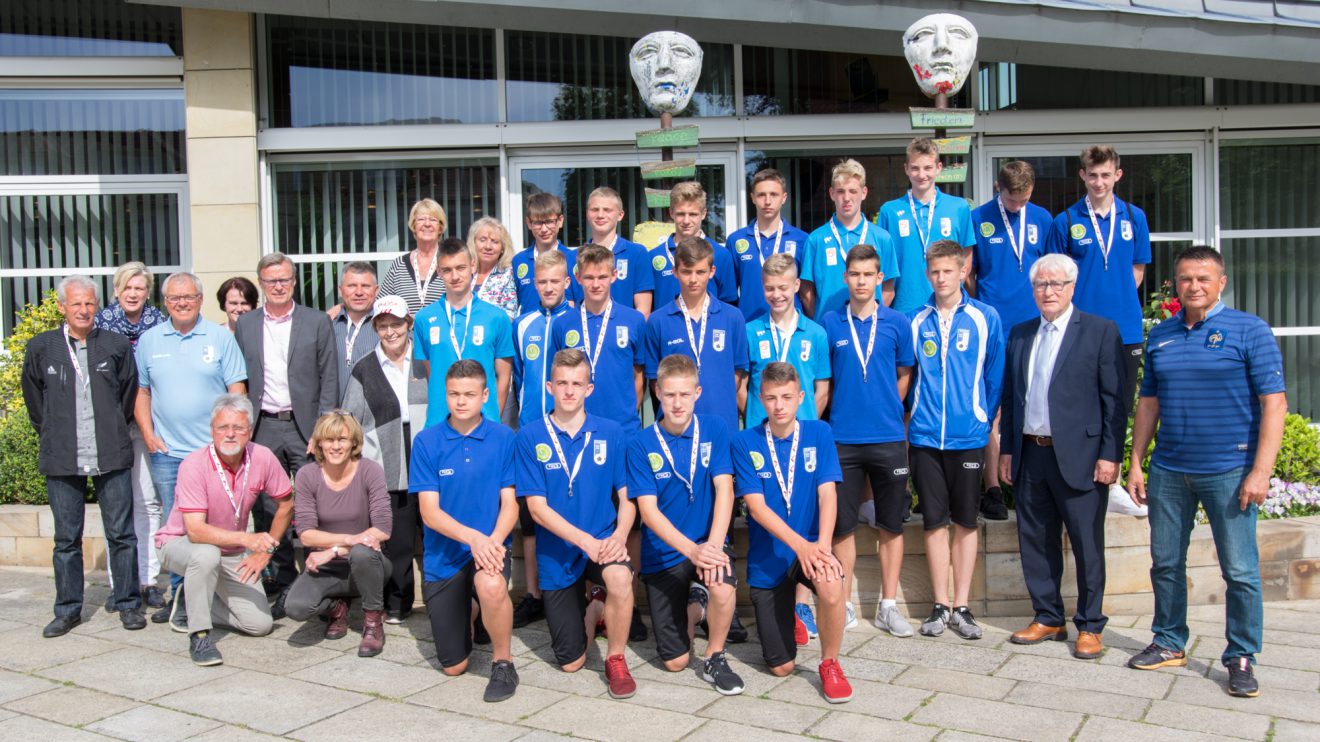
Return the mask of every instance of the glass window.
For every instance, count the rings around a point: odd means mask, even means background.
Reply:
[[[1320,327],[1320,299],[1315,287],[1320,284],[1320,237],[1262,237],[1226,239],[1222,241],[1221,248],[1229,281],[1225,291],[1225,300],[1233,307],[1262,317],[1273,327]]]
[[[1278,337],[1284,364],[1284,375],[1286,385],[1289,411],[1298,413],[1313,420],[1320,418],[1320,374],[1316,374],[1315,369],[1320,368],[1320,335],[1303,335]]]
[[[115,0],[8,0],[0,6],[0,56],[182,56],[180,8],[136,4]]]
[[[1204,78],[1181,76],[992,62],[980,64],[980,106],[982,110],[1034,110],[1084,108],[1182,106],[1197,106],[1206,104]]]
[[[1222,142],[1220,152],[1220,184],[1222,228],[1227,230],[1258,229],[1310,228],[1320,227],[1320,182],[1314,175],[1320,171],[1320,143],[1315,140],[1227,140]]]
[[[506,35],[508,121],[513,122],[647,118],[653,116],[646,108],[632,78],[628,60],[635,38],[509,30]],[[735,113],[733,91],[733,47],[728,44],[702,43],[703,65],[696,92],[682,116],[731,116]]]
[[[498,120],[498,93],[493,30],[452,27],[268,16],[266,21],[270,66],[270,122],[273,127],[341,126],[401,124],[488,123]]]
[[[1320,86],[1271,82],[1221,79],[1215,78],[1214,83],[1214,91],[1215,103],[1219,105],[1251,105],[1313,103],[1320,102]]]
[[[184,134],[184,92],[178,89],[144,90],[49,90],[21,89],[0,90],[0,176],[183,174],[186,170]]]
[[[856,53],[743,46],[743,73],[744,105],[747,115],[772,115],[905,112],[912,106],[929,106],[934,104],[921,93],[904,57]],[[950,102],[953,107],[970,106],[966,87]]]

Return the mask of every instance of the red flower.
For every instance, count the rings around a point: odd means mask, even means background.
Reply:
[[[1161,303],[1161,309],[1165,311],[1169,317],[1174,315],[1181,310],[1180,301],[1176,298],[1172,298],[1166,300]]]

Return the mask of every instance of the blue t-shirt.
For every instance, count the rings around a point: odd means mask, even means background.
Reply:
[[[613,302],[609,307],[607,324],[604,316],[590,313],[582,306],[569,312],[556,322],[551,334],[551,353],[570,348],[579,348],[593,363],[593,392],[586,398],[585,407],[590,415],[602,417],[617,422],[628,434],[640,428],[639,403],[635,382],[635,367],[643,367],[645,363],[643,347],[646,321],[641,312]],[[601,325],[606,324],[606,336],[602,342]],[[583,331],[582,317],[585,313],[587,332]],[[592,359],[597,347],[600,353]]]
[[[464,435],[455,430],[446,417],[440,424],[422,430],[413,440],[409,473],[409,492],[415,495],[422,492],[439,492],[439,508],[463,525],[488,535],[493,532],[500,513],[500,490],[515,484],[513,459],[515,435],[508,427],[484,418],[470,433]],[[423,568],[426,581],[439,581],[451,577],[472,559],[469,545],[450,539],[423,523],[424,545]],[[507,548],[512,542],[507,536],[504,543]]]
[[[997,196],[971,212],[978,239],[972,255],[977,299],[993,307],[999,314],[1005,333],[1015,325],[1039,316],[1029,278],[1030,271],[1036,260],[1046,253],[1047,240],[1053,219],[1046,209],[1030,203],[1025,206],[1026,218],[1022,220],[1022,213],[1005,211],[1001,214]],[[1009,229],[1004,226],[1004,214],[1008,218]],[[1021,257],[1014,251],[1014,243],[1019,248]]]
[[[883,281],[898,278],[901,274],[894,244],[888,231],[865,219],[865,215],[853,230],[845,230],[837,216],[832,216],[829,222],[813,231],[808,237],[806,252],[801,261],[801,280],[813,282],[816,298],[814,317],[818,320],[828,312],[838,309],[848,302],[849,294],[844,278],[847,252],[857,244],[870,244],[875,248],[880,259],[880,270],[884,277],[876,287],[876,300],[882,302]],[[836,243],[835,229],[843,243],[842,247]]]
[[[819,541],[819,487],[825,483],[842,481],[842,474],[835,444],[828,425],[819,420],[800,421],[799,450],[794,465],[794,479],[790,496],[791,508],[785,503],[783,491],[776,476],[765,438],[765,425],[760,425],[743,430],[734,437],[732,457],[735,472],[736,496],[761,495],[769,507],[796,533],[811,542]],[[752,588],[769,589],[781,584],[797,560],[795,552],[749,516],[747,520],[748,535],[747,578]],[[774,440],[775,451],[787,486],[792,438]]]
[[[500,420],[494,361],[498,359],[511,359],[515,356],[511,321],[504,311],[473,296],[465,307],[454,311],[452,332],[447,310],[448,298],[442,297],[417,313],[414,324],[413,352],[415,360],[429,362],[428,399],[442,401],[446,398],[445,377],[451,365],[462,358],[479,361],[486,372],[489,394],[482,413],[492,420]],[[426,427],[434,425],[447,418],[448,410],[444,403],[428,404]]]
[[[514,358],[513,377],[519,405],[519,427],[542,417],[553,409],[553,399],[546,389],[547,370],[553,355],[550,343],[550,337],[554,323],[561,321],[571,309],[567,301],[561,301],[558,307],[549,311],[542,309],[528,312],[517,319],[514,324],[514,342],[516,354]]]
[[[776,252],[776,234],[758,235],[755,220],[752,223],[729,236],[726,245],[732,254],[738,275],[739,295],[738,305],[745,319],[749,321],[769,312],[769,307],[765,300],[762,279],[762,267],[765,259]],[[800,277],[808,238],[807,233],[781,220],[782,230],[777,251],[789,254],[795,258]],[[795,299],[795,308],[801,309],[800,301]]]
[[[680,286],[674,271],[673,253],[675,249],[674,236],[672,234],[659,245],[648,252],[653,284],[653,308],[661,307],[673,301],[680,294]],[[733,259],[730,253],[724,246],[705,238],[713,249],[713,264],[715,274],[711,282],[714,287],[716,297],[730,305],[738,303],[739,291]]]
[[[152,422],[155,434],[163,440],[168,449],[167,455],[181,459],[213,442],[210,425],[212,406],[216,397],[227,392],[228,385],[247,380],[246,363],[232,334],[224,327],[200,317],[190,333],[181,336],[171,320],[155,325],[140,336],[134,354],[138,371],[138,386],[150,390]]]
[[[814,396],[816,381],[829,379],[831,375],[829,343],[824,328],[799,312],[797,328],[786,344],[777,328],[773,329],[769,313],[748,322],[747,329],[750,363],[750,374],[745,426],[751,427],[765,420],[767,415],[759,396],[761,388],[761,375],[770,362],[783,360],[791,364],[798,372],[804,397],[797,413],[798,420],[818,419],[819,412],[816,408]]]
[[[535,246],[532,245],[516,253],[512,260],[512,270],[516,287],[519,307],[533,308],[541,306],[541,300],[535,284],[535,260],[537,256]],[[567,263],[566,268],[570,283],[564,299],[575,304],[582,300],[582,289],[574,274],[577,252],[576,248],[570,248],[559,242],[557,247],[565,256]]]
[[[932,288],[926,276],[926,250],[937,241],[946,239],[955,241],[964,248],[972,248],[976,244],[969,207],[964,199],[943,193],[935,187],[931,204],[923,204],[910,197],[910,192],[881,206],[877,220],[880,226],[888,231],[895,244],[900,275],[896,282],[892,309],[904,314],[921,307],[932,292]]]
[[[1151,463],[1172,471],[1194,474],[1217,474],[1254,464],[1261,419],[1260,395],[1285,392],[1282,359],[1276,339],[1267,323],[1254,315],[1225,307],[1222,301],[1210,310],[1206,319],[1187,329],[1182,311],[1154,326],[1148,336],[1140,396],[1158,398],[1160,423]]]
[[[634,501],[641,497],[656,497],[659,510],[685,537],[699,544],[707,540],[713,520],[715,501],[714,477],[734,474],[730,457],[730,433],[719,417],[708,415],[696,415],[681,435],[671,435],[657,423],[633,434],[628,451],[628,498]],[[643,525],[641,549],[641,574],[650,574],[669,568],[684,561],[686,557],[675,550],[648,527]],[[692,469],[693,438],[694,422],[699,434],[695,478]],[[657,429],[668,447],[672,462],[667,458],[656,434]],[[683,480],[687,480],[693,485],[691,493]]]
[[[1114,196],[1110,214],[1097,220],[1105,244],[1109,244],[1110,226],[1115,218],[1118,222],[1112,231],[1113,241],[1107,262],[1099,246],[1084,198],[1056,217],[1049,235],[1047,251],[1067,254],[1078,263],[1078,276],[1073,302],[1081,310],[1114,320],[1119,329],[1122,342],[1126,345],[1142,343],[1144,333],[1141,305],[1131,266],[1150,264],[1152,257],[1148,224],[1144,212]]]
[[[639,244],[625,239],[617,235],[611,248],[615,258],[616,277],[611,287],[611,297],[616,303],[629,308],[635,308],[634,294],[654,290],[653,275],[648,260],[647,249]]]
[[[697,361],[702,396],[696,402],[695,413],[719,415],[731,430],[738,430],[737,382],[735,371],[748,371],[749,364],[745,321],[737,309],[711,297],[704,335],[702,334],[700,308],[694,311],[690,325],[690,332],[698,347],[694,348],[690,341],[685,319],[677,300],[661,307],[648,318],[644,348],[645,370],[647,379],[655,379],[660,361],[669,354],[682,353]]]
[[[909,367],[915,364],[909,319],[896,311],[879,305],[871,317],[853,320],[859,347],[855,346],[849,322],[849,306],[826,314],[823,323],[831,348],[832,389],[830,422],[835,440],[842,444],[869,444],[905,441],[903,402],[898,395],[896,373],[897,367]],[[873,322],[877,322],[874,343],[864,374],[861,360],[865,357]]]
[[[627,434],[614,422],[588,414],[582,428],[572,438],[554,425],[563,458],[561,462],[543,419],[521,429],[517,434],[516,453],[517,497],[545,497],[549,507],[575,527],[598,539],[609,537],[616,527],[617,513],[613,498],[615,491],[626,490]],[[536,556],[541,590],[557,590],[572,586],[582,575],[588,561],[587,555],[575,545],[537,524]],[[570,493],[569,474],[580,459]]]

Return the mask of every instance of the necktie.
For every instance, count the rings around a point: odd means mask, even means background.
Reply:
[[[1048,393],[1051,371],[1049,362],[1056,342],[1057,329],[1053,323],[1047,322],[1040,329],[1034,358],[1032,378],[1029,385],[1025,426],[1025,431],[1048,435],[1050,431],[1048,415]]]

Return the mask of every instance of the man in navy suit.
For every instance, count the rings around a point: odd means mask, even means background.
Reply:
[[[1033,294],[1042,317],[1018,324],[1010,332],[1002,402],[1000,476],[1005,483],[1014,484],[1022,568],[1035,613],[1032,624],[1010,636],[1013,643],[1024,644],[1067,640],[1060,586],[1063,567],[1060,525],[1066,527],[1076,563],[1078,602],[1074,622],[1079,632],[1073,655],[1080,659],[1094,659],[1103,653],[1101,635],[1107,619],[1101,611],[1105,581],[1104,532],[1108,486],[1116,480],[1124,442],[1126,420],[1122,396],[1124,373],[1120,335],[1114,321],[1080,311],[1071,304],[1078,270],[1073,260],[1061,253],[1041,257],[1029,271]]]

